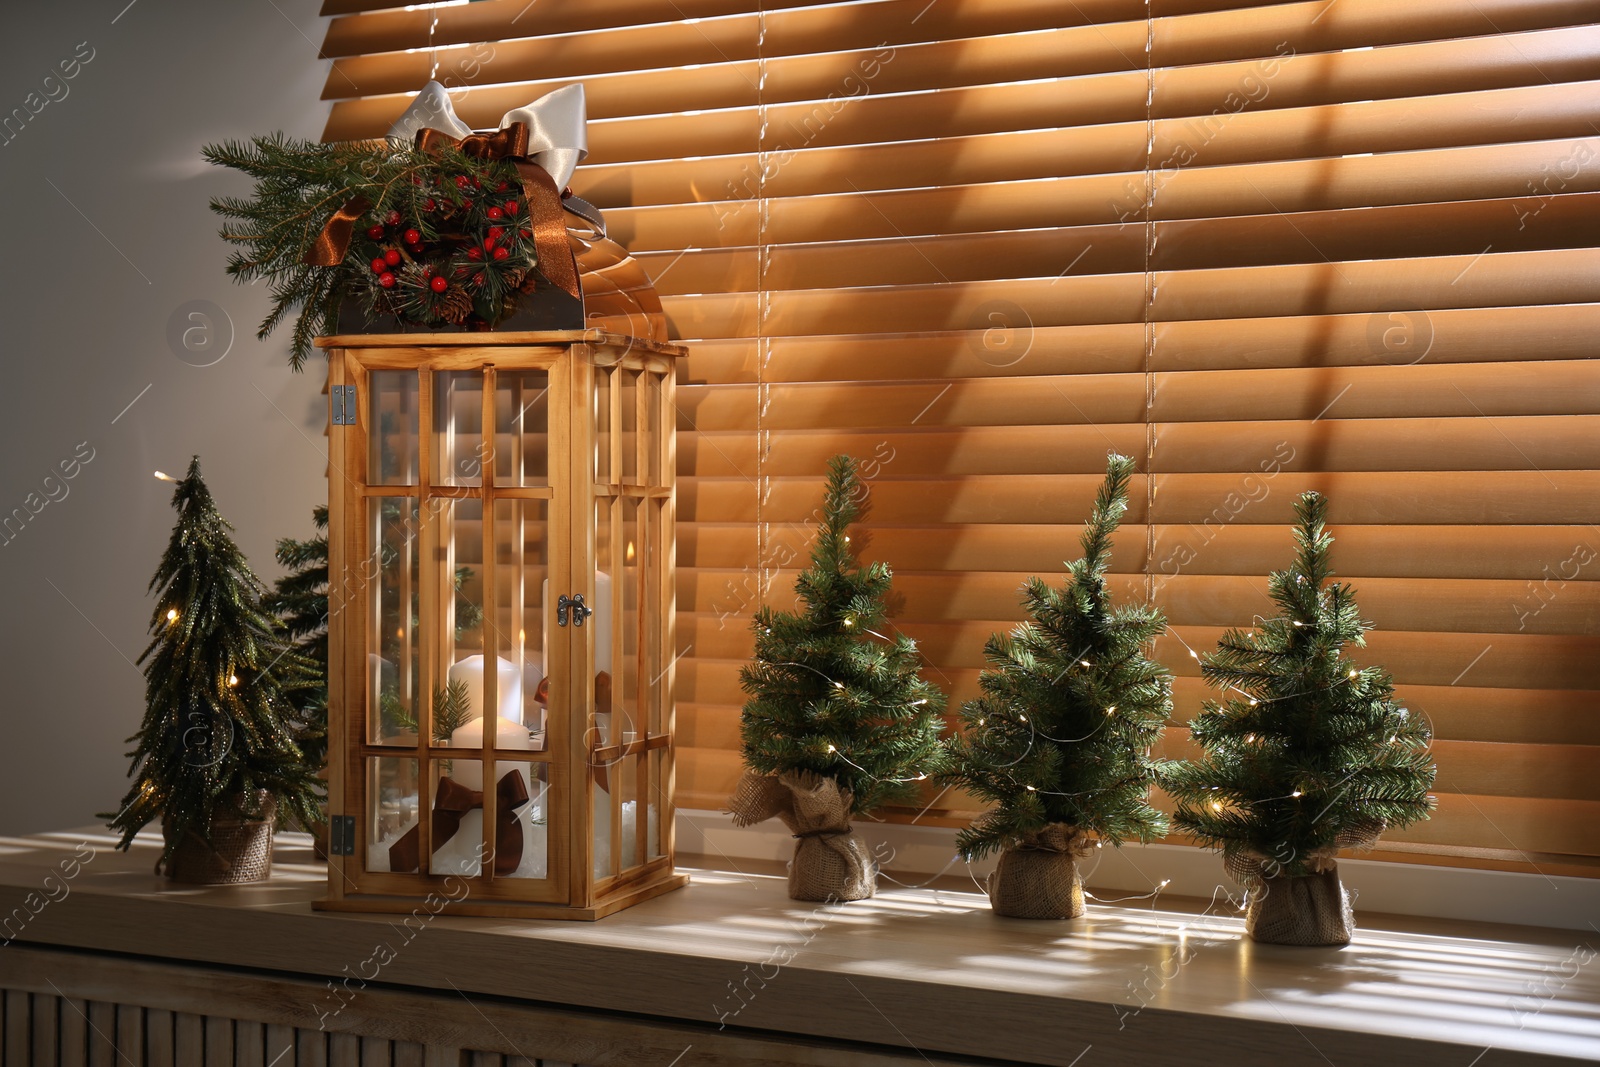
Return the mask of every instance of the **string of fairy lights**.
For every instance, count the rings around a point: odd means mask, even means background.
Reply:
[[[1090,739],[1113,719],[1118,705],[1108,705],[1103,718],[1089,732],[1078,738],[1058,738],[1046,733],[1024,714],[1018,713],[1015,721],[1028,727],[1030,736],[1021,754],[1003,767],[1014,766],[1024,760],[1039,740],[1071,745]],[[908,784],[928,780],[926,772],[907,778],[881,778],[851,759],[834,744],[828,743],[825,751],[875,782],[894,784]],[[769,666],[799,668],[816,674],[836,690],[847,690],[846,684],[811,665],[792,661],[765,661]],[[1086,891],[1084,896],[1102,903],[1121,903],[1155,898],[1171,883],[1170,879],[1160,882],[1151,892],[1104,899]],[[1233,807],[1245,807],[1303,798],[1307,791],[1297,788],[1286,794],[1231,802]],[[1013,779],[1014,783],[1026,791],[1043,796],[1074,798],[1091,794],[1093,790],[1070,792],[1050,790]],[[957,855],[938,871],[920,883],[904,883],[885,874],[886,880],[905,888],[923,888],[945,875],[961,857]],[[1176,640],[1195,661],[1201,661],[1201,654],[1170,626],[1163,633]],[[1230,683],[1223,683],[1222,688],[1237,693],[1252,708],[1263,702],[1247,691]],[[1348,685],[1362,677],[1359,668],[1352,668],[1332,685]],[[1091,670],[1094,664],[1080,653],[1062,672],[1078,667]],[[1290,699],[1311,692],[1311,689],[1265,698],[1268,703]],[[1102,841],[1095,840],[1096,865],[1083,875],[1086,881],[1097,867]],[[972,872],[972,863],[967,861],[968,874],[980,891],[987,891]],[[869,628],[863,631],[888,643],[892,640],[885,635]],[[848,616],[840,621],[846,629],[855,627],[855,617]],[[1221,800],[1213,800],[1210,807],[1220,813],[1225,807]],[[926,699],[913,702],[908,707],[926,705]],[[988,718],[979,718],[976,725],[985,726]],[[1305,626],[1301,620],[1291,620],[1295,627]],[[1246,743],[1254,741],[1254,735],[1246,735]],[[1333,785],[1334,790],[1343,784],[1344,779]],[[1400,713],[1404,718],[1408,709],[1401,708]]]

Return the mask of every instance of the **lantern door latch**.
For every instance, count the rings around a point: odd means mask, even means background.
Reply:
[[[557,622],[559,626],[567,626],[570,611],[572,622],[575,627],[582,627],[585,619],[593,614],[593,610],[586,605],[584,595],[578,594],[570,597],[562,594],[558,599]]]
[[[357,425],[357,387],[353,385],[333,385],[331,391],[332,424],[336,426],[345,425]]]
[[[355,817],[351,815],[334,815],[329,818],[329,843],[328,850],[330,855],[350,856],[354,855],[356,834]]]

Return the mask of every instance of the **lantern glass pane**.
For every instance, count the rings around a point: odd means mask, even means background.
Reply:
[[[494,503],[495,589],[494,617],[487,631],[501,661],[501,716],[524,727],[534,748],[544,748],[549,693],[545,667],[550,660],[544,619],[554,617],[554,605],[549,605],[549,555],[548,502],[544,500],[501,500]]]
[[[485,698],[483,564],[483,504],[479,498],[454,500],[434,499],[428,505],[438,515],[440,552],[422,577],[433,586],[440,616],[437,627],[429,627],[439,644],[441,676],[430,699],[433,744],[460,745],[452,736],[467,723],[482,717]],[[521,691],[511,663],[501,661],[495,703],[501,714],[520,721]]]
[[[621,482],[627,484],[639,484],[638,441],[639,418],[638,413],[640,372],[624,369],[617,372],[621,396],[620,415],[621,453]]]
[[[409,486],[418,484],[419,421],[419,396],[417,371],[373,370],[368,375],[369,459],[368,485]]]
[[[481,485],[483,464],[488,453],[483,441],[483,374],[477,371],[435,371],[433,385],[433,411],[431,448],[433,485],[474,486]]]
[[[661,423],[663,418],[661,378],[659,374],[647,372],[643,378],[646,391],[646,435],[645,446],[648,465],[646,482],[652,486],[665,485],[662,468],[662,446]]]
[[[655,749],[648,752],[650,791],[650,805],[647,838],[647,857],[652,859],[662,855],[660,814],[664,808],[663,799],[666,795],[666,785],[662,778],[664,763],[664,749]]]
[[[596,368],[594,372],[595,466],[595,479],[598,484],[608,484],[612,483],[611,458],[611,416],[610,397],[613,372],[604,368]]]
[[[593,852],[592,876],[597,880],[617,874],[616,856],[613,851],[613,833],[612,822],[615,805],[613,794],[615,787],[613,768],[604,757],[602,749],[592,753],[589,771],[593,781],[592,830]]]
[[[548,878],[547,766],[499,759],[494,769],[495,823],[487,848],[483,835],[484,763],[476,759],[433,760],[431,778],[433,852],[429,867],[430,874],[475,877],[483,874],[483,857],[490,857],[497,878]]]
[[[497,484],[524,487],[549,485],[549,372],[542,370],[504,371],[497,374],[496,401],[495,479]]]
[[[620,537],[620,511],[614,498],[602,497],[596,501],[596,520],[595,535],[596,553],[595,594],[590,603],[594,613],[586,622],[584,631],[591,655],[596,735],[592,740],[593,745],[610,744],[613,715],[620,694],[614,675],[614,652],[619,636],[618,632],[620,586],[614,579],[619,573]],[[573,638],[579,637],[579,631],[573,630]]]
[[[417,614],[419,591],[420,530],[417,499],[405,497],[374,497],[367,501],[371,554],[360,575],[366,594],[368,644],[366,652],[368,740],[373,744],[416,744],[420,653]]]
[[[379,872],[416,870],[415,860],[409,867],[401,860],[391,857],[391,851],[400,843],[396,857],[404,856],[405,845],[400,842],[417,824],[418,798],[417,760],[413,758],[391,757],[370,757],[366,759],[368,787],[365,866],[368,871]]]
[[[644,566],[649,550],[640,521],[643,502],[636,498],[624,498],[619,502],[621,518],[621,548],[619,592],[620,632],[617,636],[619,652],[614,704],[621,721],[620,728],[627,731],[643,729],[638,687],[642,676],[641,661],[644,651],[641,640],[640,624],[644,580],[648,569]]]
[[[620,818],[621,835],[619,857],[620,870],[624,872],[641,864],[643,843],[641,838],[643,810],[640,801],[640,761],[645,753],[641,752],[617,757],[613,769],[613,777],[617,784],[617,799],[621,807]],[[625,745],[636,737],[630,732],[625,732],[619,743]]]

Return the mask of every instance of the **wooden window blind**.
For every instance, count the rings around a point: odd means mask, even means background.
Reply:
[[[826,4],[787,0],[500,0],[399,10],[380,0],[327,0],[328,139],[378,136],[430,75],[455,89],[460,116],[480,128],[540,93],[581,79],[590,100],[590,156],[573,181],[651,272],[689,357],[680,392],[680,805],[719,809],[738,774],[738,676],[757,603],[791,604],[828,455],[847,450],[864,460],[871,490],[869,554],[895,566],[897,625],[918,639],[953,706],[975,694],[984,637],[1019,618],[1018,584],[1071,556],[1109,448],[1139,457],[1144,471],[1115,554],[1120,593],[1157,599],[1172,626],[1157,652],[1176,671],[1177,724],[1207,696],[1190,654],[1269,609],[1264,575],[1288,562],[1293,498],[1310,487],[1330,494],[1337,568],[1377,626],[1361,659],[1389,667],[1406,702],[1435,725],[1439,807],[1432,821],[1386,835],[1380,857],[1561,873],[1600,874],[1600,361],[1600,32],[1594,0],[1321,0],[877,0]],[[967,817],[961,796],[933,793],[902,817],[952,824]],[[1166,750],[1185,752],[1186,731],[1174,725]]]

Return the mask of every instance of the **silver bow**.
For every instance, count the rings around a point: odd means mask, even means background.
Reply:
[[[582,83],[574,83],[555,90],[523,107],[510,110],[501,118],[500,129],[519,121],[526,125],[529,135],[529,158],[548,172],[558,190],[568,186],[576,166],[587,156],[585,92]],[[420,129],[433,128],[461,140],[475,131],[458,118],[447,91],[440,83],[431,80],[388,131],[389,139],[411,144]]]

